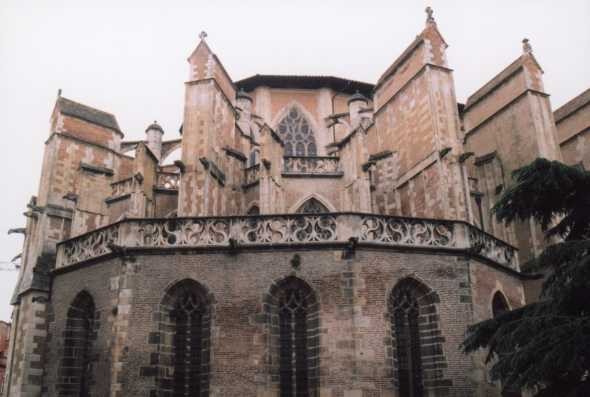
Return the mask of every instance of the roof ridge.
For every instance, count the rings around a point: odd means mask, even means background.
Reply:
[[[63,96],[61,96],[60,95],[59,100],[65,100],[73,103],[80,106],[83,106],[90,109],[94,110],[98,112],[104,113],[112,116],[115,117],[115,116],[113,113],[96,108],[77,101],[67,98]]]

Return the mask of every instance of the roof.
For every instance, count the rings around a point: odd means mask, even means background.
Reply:
[[[498,86],[523,67],[525,62],[525,57],[531,57],[536,66],[542,71],[542,69],[532,53],[528,53],[520,56],[514,61],[469,97],[465,105],[465,109],[467,109],[482,99],[494,90]]]
[[[389,77],[395,73],[395,72],[405,61],[413,52],[423,41],[424,39],[422,35],[418,35],[402,53],[393,63],[382,75],[379,79],[377,83],[377,87],[381,86]]]
[[[59,97],[57,103],[61,113],[73,117],[110,129],[122,134],[114,115],[82,104],[63,97]]]
[[[590,103],[590,88],[574,98],[563,105],[554,112],[554,117],[556,123],[568,116],[589,103]]]
[[[355,94],[357,91],[371,99],[374,86],[373,84],[352,80],[331,76],[290,75],[263,75],[257,74],[255,75],[235,82],[237,87],[247,92],[251,91],[258,87],[263,86],[274,88],[290,88],[309,89],[330,88],[336,91],[349,94]]]
[[[482,99],[492,91],[500,84],[504,81],[510,76],[520,69],[523,65],[521,56],[520,56],[503,70],[494,77],[488,82],[469,97],[465,105],[465,108],[468,108]]]

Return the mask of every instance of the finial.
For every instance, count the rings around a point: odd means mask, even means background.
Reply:
[[[522,41],[523,47],[523,53],[532,53],[532,46],[531,46],[528,38],[524,38]]]
[[[201,31],[200,35],[199,33],[199,37],[202,41],[203,40],[208,36],[206,32],[205,31]]]
[[[427,6],[425,10],[427,17],[426,22],[429,23],[434,23],[435,21],[433,15],[433,9],[429,6]]]
[[[61,97],[62,91],[61,87],[60,89],[59,87],[57,95],[59,97]]]

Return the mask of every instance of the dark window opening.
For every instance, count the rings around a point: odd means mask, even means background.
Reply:
[[[280,372],[281,396],[308,396],[307,358],[307,346],[306,306],[302,291],[295,289],[287,289],[281,298],[279,312],[280,334]]]
[[[313,213],[311,214],[320,213],[325,213],[329,212],[328,208],[318,200],[312,197],[304,202],[296,211],[298,213]]]
[[[157,395],[164,395],[174,397],[203,397],[208,395],[209,389],[209,347],[211,316],[209,299],[206,291],[200,284],[195,281],[187,279],[179,282],[169,290],[164,297],[160,306],[159,319],[159,331],[156,336],[158,347]]]
[[[91,395],[92,375],[92,345],[95,338],[95,306],[92,298],[87,292],[81,292],[74,300],[68,310],[64,335],[64,346],[60,372],[61,376],[61,380],[59,384],[59,395],[64,396],[76,395],[82,397],[87,397]]]
[[[423,396],[423,388],[420,336],[418,321],[419,311],[417,298],[412,290],[406,289],[399,293],[395,300],[394,319],[394,324],[392,332],[395,336],[397,349],[397,365],[399,388],[400,395],[410,397],[419,397]]]
[[[200,395],[200,384],[202,344],[202,325],[203,309],[202,304],[194,292],[190,291],[184,291],[178,297],[174,311],[171,316],[172,322],[174,329],[174,364],[173,395],[179,397]]]

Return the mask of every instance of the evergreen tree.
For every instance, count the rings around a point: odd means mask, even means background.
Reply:
[[[548,246],[540,255],[523,266],[524,271],[545,273],[540,300],[471,326],[463,343],[463,352],[470,353],[482,348],[488,348],[487,363],[491,363],[491,377],[495,380],[500,380],[506,389],[514,390],[525,388],[534,391],[536,396],[590,396],[590,172],[545,159],[538,159],[530,164],[513,172],[514,185],[507,189],[492,210],[497,219],[506,223],[533,220],[539,223],[546,237],[558,242]]]

